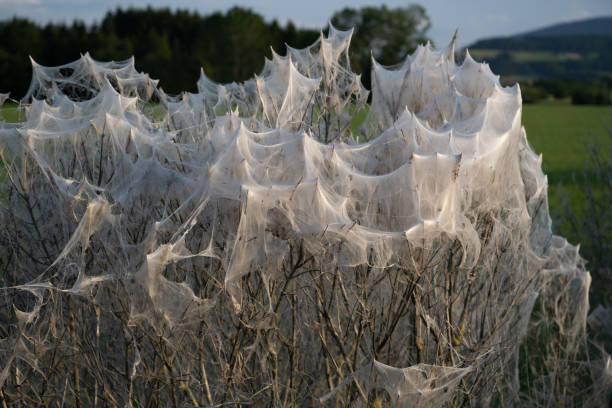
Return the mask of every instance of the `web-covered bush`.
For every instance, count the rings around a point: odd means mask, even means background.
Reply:
[[[350,68],[348,55],[351,33],[332,28],[308,49],[289,49],[286,56],[273,54],[260,75],[243,83],[215,84],[202,73],[197,92],[168,97],[149,76],[136,72],[133,62],[99,63],[87,55],[63,67],[35,67],[22,123],[0,125],[2,164],[0,199],[1,281],[0,397],[7,406],[215,406],[248,404],[258,406],[406,406],[600,406],[605,403],[612,379],[611,359],[591,351],[585,335],[590,278],[575,248],[551,233],[546,178],[521,126],[521,99],[519,87],[504,88],[486,65],[477,63],[468,55],[460,66],[454,62],[454,41],[442,52],[424,45],[394,68],[373,63],[371,104],[358,76]],[[358,133],[355,122],[366,112]]]

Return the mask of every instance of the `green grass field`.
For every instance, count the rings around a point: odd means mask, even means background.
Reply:
[[[16,104],[12,103],[5,103],[0,109],[0,121],[11,122],[16,122],[23,119],[23,112],[19,111]]]
[[[549,185],[549,206],[553,215],[562,212],[562,196],[567,199],[573,211],[581,216],[582,212],[584,180],[585,175],[589,178],[588,163],[590,158],[589,145],[593,143],[597,144],[599,152],[608,153],[612,147],[612,140],[606,130],[612,126],[612,106],[593,106],[530,104],[523,106],[523,125],[526,129],[528,141],[536,152],[543,154],[543,170],[548,175]],[[571,241],[575,243],[578,238],[574,237],[568,226],[563,224],[557,226],[557,230],[561,232]]]
[[[536,152],[543,154],[543,167],[548,176],[551,185],[561,182],[565,184],[572,181],[572,174],[585,169],[585,162],[588,157],[588,150],[587,145],[592,141],[596,143],[603,149],[610,149],[612,145],[612,139],[607,135],[606,126],[612,125],[612,108],[608,106],[547,105],[543,104],[523,105],[523,124],[526,130],[528,140]]]

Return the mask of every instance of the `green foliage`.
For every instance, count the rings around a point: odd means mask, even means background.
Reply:
[[[595,79],[581,80],[545,79],[520,81],[523,99],[523,102],[528,103],[538,102],[552,99],[562,101],[570,102],[577,105],[604,105],[612,103],[612,76]]]
[[[384,65],[396,64],[400,62],[419,45],[428,41],[426,34],[431,26],[430,20],[422,6],[413,5],[403,8],[389,9],[384,4],[381,8],[371,7],[364,7],[360,9],[346,8],[334,14],[331,21],[334,26],[343,29],[356,28],[351,44],[351,62],[353,70],[363,75],[365,85],[369,88],[371,63],[371,56]]]
[[[546,100],[549,96],[548,92],[544,89],[540,87],[536,86],[528,85],[521,85],[521,91],[523,102],[527,104],[541,101]]]

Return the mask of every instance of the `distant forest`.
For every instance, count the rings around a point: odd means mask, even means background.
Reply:
[[[92,25],[77,21],[70,24],[52,24],[40,25],[22,18],[0,21],[0,92],[11,92],[12,98],[19,99],[25,94],[31,78],[30,56],[41,65],[54,66],[74,61],[87,51],[95,59],[103,61],[125,59],[135,55],[137,69],[160,81],[160,85],[167,93],[176,94],[185,91],[195,91],[201,66],[209,78],[222,83],[246,80],[262,70],[265,57],[271,58],[271,48],[284,56],[286,43],[297,49],[312,44],[320,34],[319,28],[298,28],[291,21],[281,24],[275,20],[269,21],[251,10],[235,7],[224,13],[220,12],[204,15],[187,11],[163,9],[117,9],[107,13],[102,20]],[[535,102],[550,99],[564,99],[579,104],[609,104],[612,84],[612,36],[588,35],[520,36],[486,39],[477,42],[469,47],[477,61],[487,61],[495,73],[501,75],[504,83],[510,85],[519,80],[524,102]],[[370,51],[380,63],[387,65],[398,63],[420,43],[426,43],[431,22],[422,6],[413,5],[403,8],[389,9],[384,7],[344,8],[329,18],[340,29],[357,28],[351,43],[352,70],[361,74],[365,86],[370,88]]]
[[[274,21],[268,23],[259,15],[249,10],[234,8],[224,14],[216,13],[204,16],[184,11],[156,10],[150,8],[143,10],[117,10],[107,14],[100,23],[89,26],[77,20],[70,25],[58,24],[38,25],[23,18],[0,22],[0,92],[10,91],[14,98],[25,94],[31,78],[30,54],[40,65],[51,66],[67,63],[79,58],[81,53],[89,52],[94,59],[105,61],[127,59],[134,54],[137,70],[149,73],[152,78],[160,79],[160,85],[167,91],[175,93],[185,90],[195,91],[201,66],[212,79],[223,82],[247,79],[263,67],[264,56],[271,56],[270,46],[283,53],[285,43],[300,47],[310,44],[317,39],[319,32],[314,30],[298,29],[290,22],[283,26]]]
[[[107,13],[103,20],[91,26],[75,20],[72,24],[49,24],[42,26],[25,19],[17,18],[0,22],[0,92],[10,92],[13,99],[21,98],[27,90],[31,77],[31,65],[29,55],[38,63],[45,66],[54,66],[74,61],[88,51],[93,58],[102,61],[126,59],[135,55],[136,68],[149,74],[152,78],[160,79],[160,86],[167,92],[195,91],[201,67],[210,78],[218,82],[228,82],[245,80],[260,72],[264,64],[264,56],[271,58],[271,47],[280,54],[285,55],[285,43],[299,49],[311,44],[321,35],[319,29],[298,28],[290,21],[283,25],[274,20],[270,22],[251,10],[235,7],[224,13],[218,12],[203,16],[193,12],[164,9],[118,9]],[[424,9],[414,5],[398,9],[367,7],[358,10],[347,8],[329,17],[339,29],[358,25],[357,33],[353,38],[351,48],[354,70],[363,72],[366,85],[369,81],[370,49],[374,48],[374,56],[383,63],[390,64],[399,62],[420,43],[427,41],[426,32],[431,25]]]

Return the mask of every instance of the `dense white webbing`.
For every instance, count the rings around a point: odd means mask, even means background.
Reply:
[[[313,400],[345,406],[386,402],[399,406],[516,405],[553,406],[604,403],[612,376],[609,358],[585,361],[589,276],[575,246],[552,234],[547,199],[547,180],[521,126],[520,87],[503,87],[487,65],[475,62],[468,53],[460,66],[454,62],[454,41],[442,52],[423,45],[393,69],[373,61],[371,106],[359,76],[351,71],[348,51],[352,32],[332,28],[306,49],[289,48],[286,57],[274,53],[259,76],[243,83],[216,84],[201,73],[197,93],[167,96],[148,75],[137,72],[133,61],[101,63],[88,56],[59,67],[44,67],[33,62],[33,80],[24,101],[25,122],[0,125],[0,148],[4,159],[1,178],[4,308],[0,382],[10,397],[18,384],[31,399],[51,389],[65,396],[46,397],[70,404],[116,400],[117,405],[146,405],[150,384],[167,384],[157,395],[161,404],[252,403],[256,405],[311,405]],[[103,363],[80,357],[90,343]],[[353,132],[355,117],[367,113],[359,132]],[[519,364],[520,344],[525,344],[523,363]],[[58,365],[57,354],[68,362]]]

